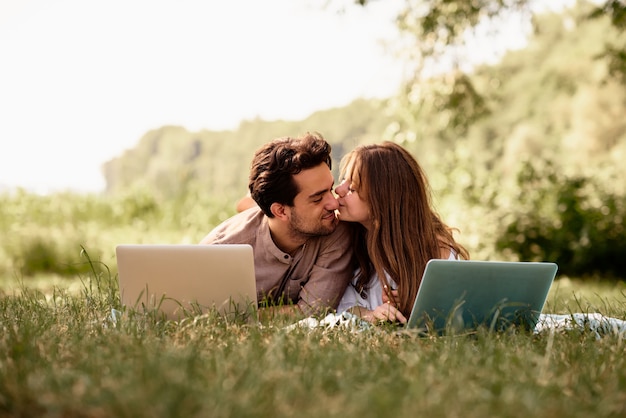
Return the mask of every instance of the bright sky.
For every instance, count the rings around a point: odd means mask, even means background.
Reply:
[[[347,104],[357,97],[391,97],[401,82],[402,66],[381,44],[381,40],[395,38],[393,19],[403,0],[374,1],[366,8],[349,7],[346,14],[337,13],[337,8],[322,9],[329,0],[0,0],[0,188],[18,186],[40,192],[55,190],[100,191],[105,187],[100,165],[135,145],[148,130],[167,125],[181,125],[192,131],[203,129],[234,129],[242,119],[303,119],[314,111]],[[353,4],[351,0],[333,0],[332,4]]]

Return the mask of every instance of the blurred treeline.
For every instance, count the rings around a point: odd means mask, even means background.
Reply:
[[[168,126],[146,133],[133,148],[103,166],[108,189],[101,196],[63,193],[40,197],[22,191],[1,196],[0,227],[4,238],[0,244],[0,276],[28,277],[45,271],[69,276],[93,268],[80,253],[82,248],[114,270],[113,247],[121,242],[197,242],[220,221],[233,214],[236,200],[246,193],[248,167],[253,152],[259,145],[276,137],[318,130],[332,143],[336,170],[340,157],[357,144],[394,140],[406,146],[422,164],[430,178],[436,205],[446,223],[459,229],[457,237],[474,259],[545,260],[558,262],[560,274],[583,278],[626,278],[626,234],[623,227],[626,204],[626,83],[610,75],[609,63],[600,56],[606,43],[621,36],[607,19],[580,19],[585,9],[581,6],[561,13],[537,16],[537,29],[526,49],[510,52],[496,65],[477,68],[471,75],[472,83],[462,83],[468,75],[451,73],[443,77],[457,77],[456,85],[481,91],[471,103],[453,91],[437,94],[445,85],[436,76],[385,101],[360,99],[345,107],[316,112],[303,121],[243,121],[237,130],[189,132],[185,128]],[[444,107],[436,102],[444,95],[449,100]],[[473,120],[457,122],[465,116]]]
[[[89,273],[93,269],[106,274],[116,274],[115,245],[122,243],[196,243],[217,224],[235,213],[235,202],[246,194],[249,165],[254,149],[277,136],[295,135],[314,130],[322,132],[333,145],[334,156],[340,156],[359,141],[376,142],[392,119],[385,116],[385,102],[374,100],[358,100],[345,107],[316,112],[303,121],[243,121],[236,131],[212,132],[190,132],[183,128],[168,126],[146,133],[134,148],[102,166],[108,188],[101,194],[81,194],[66,192],[42,196],[21,190],[0,195],[0,278],[26,279],[43,274],[70,276]],[[337,175],[338,160],[333,167]]]

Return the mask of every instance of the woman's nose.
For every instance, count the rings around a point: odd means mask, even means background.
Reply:
[[[335,187],[334,191],[337,196],[342,197],[345,195],[344,190],[345,182],[342,182],[341,184]]]

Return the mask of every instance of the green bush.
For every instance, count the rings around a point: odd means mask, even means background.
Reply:
[[[76,235],[76,231],[68,231],[68,235],[59,234],[54,231],[47,230],[50,235],[25,231],[21,236],[10,245],[6,245],[4,250],[10,260],[11,270],[20,277],[28,277],[44,273],[48,273],[68,277],[85,274],[92,271],[91,263],[83,257],[83,244]],[[98,259],[102,253],[98,250],[94,249],[91,256]]]
[[[0,194],[0,235],[5,238],[0,242],[0,278],[5,277],[29,278],[33,276],[51,274],[64,277],[83,275],[93,269],[84,256],[83,248],[88,250],[96,265],[103,263],[110,265],[112,273],[116,274],[115,246],[122,243],[196,243],[215,226],[234,213],[234,202],[215,198],[204,190],[198,188],[186,190],[176,199],[160,199],[148,189],[134,189],[116,196],[91,195],[61,193],[42,196],[20,190],[14,193]]]
[[[504,252],[512,252],[521,260],[534,261],[549,260],[557,263],[562,274],[581,277],[598,275],[623,278],[626,273],[626,236],[624,229],[624,216],[626,212],[626,198],[605,190],[599,182],[590,177],[580,176],[567,176],[558,172],[552,164],[548,163],[541,170],[530,164],[526,164],[519,174],[518,181],[520,203],[509,216],[510,221],[505,226],[504,232],[497,241],[497,249]]]

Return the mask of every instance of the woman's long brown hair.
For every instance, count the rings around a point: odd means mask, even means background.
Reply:
[[[350,178],[359,195],[369,206],[372,226],[368,232],[364,227],[355,228],[357,237],[355,255],[361,269],[357,282],[357,291],[366,288],[374,270],[382,283],[390,288],[385,272],[398,284],[398,308],[407,318],[412,308],[426,264],[430,259],[441,258],[442,250],[449,249],[462,258],[468,259],[469,255],[466,249],[454,240],[453,229],[444,224],[431,205],[431,190],[425,174],[415,158],[404,148],[394,142],[385,142],[381,144],[359,146],[343,158],[341,165],[342,176]],[[352,167],[350,173],[345,172],[348,166]]]

